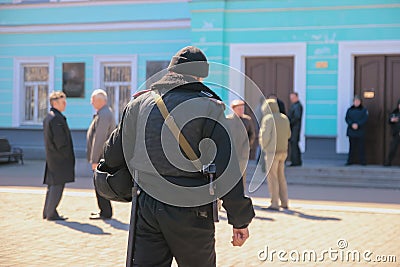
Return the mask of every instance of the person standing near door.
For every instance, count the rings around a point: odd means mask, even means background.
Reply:
[[[399,99],[397,104],[397,108],[389,115],[389,124],[391,125],[392,131],[392,140],[391,140],[389,152],[388,157],[384,164],[384,166],[391,166],[393,158],[395,157],[398,148],[400,144],[400,99]]]
[[[75,176],[75,157],[73,149],[73,144],[70,131],[65,117],[62,113],[66,107],[66,95],[62,92],[57,91],[50,94],[49,98],[51,107],[50,111],[44,119],[43,124],[44,139],[46,155],[46,162],[44,178],[44,184],[48,184],[43,213],[43,218],[52,221],[66,220],[67,218],[59,215],[57,209],[63,194],[65,183],[74,182]]]
[[[299,146],[301,126],[303,109],[302,105],[299,100],[298,93],[293,91],[290,96],[291,105],[289,109],[288,116],[290,123],[291,133],[291,137],[289,141],[290,147],[290,160],[291,162],[290,167],[295,166],[301,166],[302,164],[301,154]]]
[[[347,135],[349,138],[350,147],[347,160],[346,165],[351,165],[356,163],[356,157],[358,152],[358,160],[361,165],[366,165],[365,152],[365,125],[368,119],[368,112],[366,108],[362,104],[361,98],[357,95],[355,95],[352,106],[347,110],[345,120],[348,126],[347,129]]]
[[[91,96],[91,103],[96,111],[87,133],[87,159],[91,165],[91,169],[95,170],[98,164],[103,157],[103,148],[104,144],[116,127],[116,124],[114,116],[111,110],[107,104],[107,93],[101,89],[96,89]],[[96,190],[96,195],[98,206],[100,210],[99,212],[95,212],[91,214],[90,219],[108,219],[112,217],[112,209],[110,201],[100,196]]]
[[[279,112],[285,115],[286,115],[286,110],[284,102],[277,97],[277,95],[272,93],[273,94],[269,94],[267,98],[270,99],[275,99],[277,102],[279,108]]]

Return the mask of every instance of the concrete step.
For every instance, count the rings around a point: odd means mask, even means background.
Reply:
[[[310,161],[311,162],[304,162],[303,166],[299,167],[289,167],[285,168],[285,172],[288,184],[319,185],[331,186],[348,187],[381,188],[400,189],[400,168],[397,166],[393,167],[371,166],[359,166],[355,165],[349,166],[343,166],[343,164],[335,161],[322,163]],[[248,168],[248,177],[252,177],[257,163],[250,161]],[[255,176],[264,176],[266,175],[259,172]],[[264,177],[256,177],[256,179],[261,179]]]

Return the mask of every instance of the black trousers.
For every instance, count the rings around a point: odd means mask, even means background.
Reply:
[[[155,266],[163,267],[171,265],[173,256],[180,267],[190,266],[191,267],[211,267],[216,266],[215,241],[215,232],[214,223],[212,219],[212,210],[211,205],[197,208],[184,208],[171,206],[154,199],[142,191],[139,196],[134,254],[134,266],[146,267]]]
[[[112,216],[112,209],[111,202],[108,200],[99,195],[95,189],[95,192],[98,206],[100,210],[100,215],[107,218],[111,218]],[[93,179],[93,184],[94,182],[94,177]]]
[[[390,146],[388,158],[387,163],[391,164],[396,154],[398,148],[400,144],[400,135],[398,132],[398,134],[393,136],[391,141]]]
[[[300,141],[296,140],[291,140],[289,141],[290,149],[290,158],[291,164],[296,165],[301,165],[302,163],[301,154],[298,142]]]
[[[350,146],[347,163],[352,164],[357,163],[357,155],[358,157],[358,161],[359,163],[364,165],[366,164],[365,153],[365,137],[349,137]]]
[[[61,184],[59,185],[48,185],[46,194],[45,203],[43,211],[43,218],[50,218],[59,216],[57,209],[58,206],[62,197],[63,192],[65,184]]]
[[[112,209],[111,202],[108,200],[100,196],[96,190],[96,197],[98,206],[100,210],[100,215],[107,218],[111,218],[112,216]]]

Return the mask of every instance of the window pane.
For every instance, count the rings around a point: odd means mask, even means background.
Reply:
[[[131,86],[120,86],[119,103],[119,120],[121,119],[123,111],[125,107],[129,102],[131,98]]]
[[[43,121],[47,113],[48,107],[48,100],[47,102],[48,96],[48,86],[46,85],[39,85],[38,88],[38,121]]]
[[[129,66],[105,66],[104,69],[104,81],[107,82],[130,82],[131,80],[131,67]]]
[[[110,107],[114,112],[115,108],[114,110],[115,96],[115,88],[112,86],[107,86],[106,85],[105,90],[107,94],[109,108]]]
[[[31,66],[25,66],[24,69],[24,81],[27,82],[44,82],[48,81],[48,78],[49,74],[48,67],[43,66],[43,67],[38,66],[34,66],[30,67]]]
[[[33,120],[34,114],[34,86],[26,86],[25,89],[25,119],[26,121],[30,121]]]

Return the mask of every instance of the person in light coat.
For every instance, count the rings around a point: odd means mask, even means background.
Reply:
[[[288,207],[288,197],[286,177],[284,171],[286,157],[287,159],[288,141],[291,137],[290,122],[286,115],[279,112],[279,108],[276,99],[267,99],[262,107],[262,110],[264,115],[261,124],[259,136],[259,142],[265,154],[265,159],[268,173],[267,177],[268,187],[271,199],[271,204],[267,209],[279,210],[279,199],[281,203],[280,206],[286,210]]]
[[[103,157],[103,147],[106,141],[116,127],[116,124],[114,116],[111,110],[107,104],[107,95],[105,91],[101,89],[98,89],[92,92],[91,103],[96,111],[87,133],[87,159],[91,166],[92,170],[95,170],[98,164]],[[112,217],[112,207],[110,201],[102,197],[96,192],[97,203],[100,210],[99,212],[94,212],[91,214],[90,219],[108,219]]]

